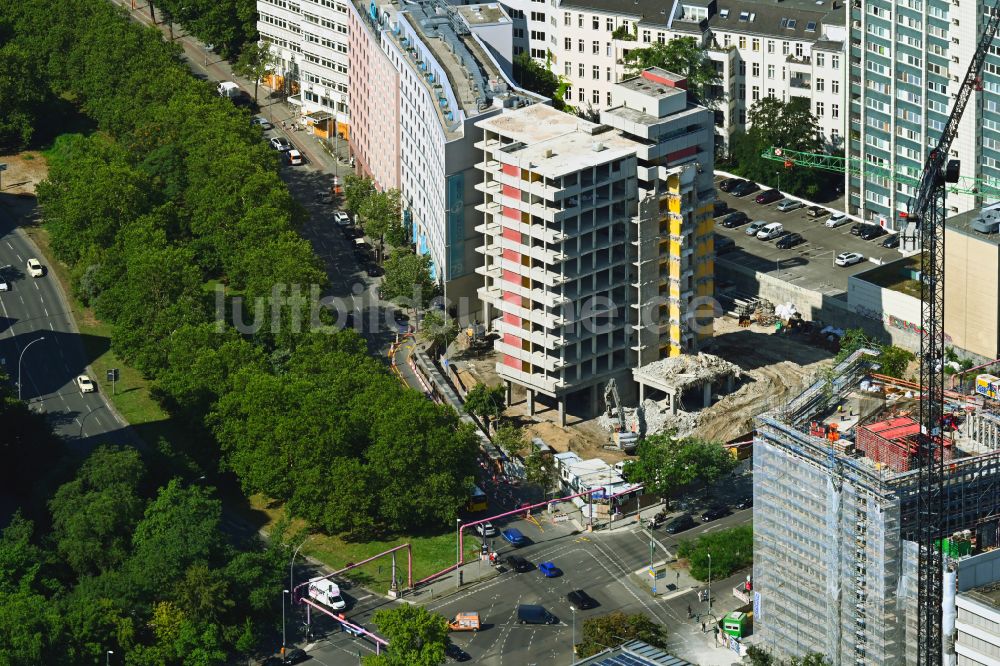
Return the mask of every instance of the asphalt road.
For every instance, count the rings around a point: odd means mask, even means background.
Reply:
[[[734,239],[738,248],[720,256],[720,264],[733,263],[776,276],[804,287],[830,295],[847,293],[848,277],[874,266],[867,259],[871,257],[891,261],[901,256],[897,250],[880,247],[884,236],[869,242],[849,234],[854,221],[834,229],[823,226],[828,216],[816,219],[807,217],[805,208],[789,212],[776,211],[777,202],[763,205],[753,202],[759,191],[740,198],[721,191],[717,188],[718,199],[728,205],[731,211],[744,211],[752,221],[781,222],[786,232],[799,232],[807,241],[791,249],[778,249],[775,241],[761,241],[746,235],[747,224],[730,230],[721,226],[723,216],[716,218],[715,233]],[[867,260],[848,267],[836,267],[833,263],[837,254],[848,251],[860,252]],[[724,278],[721,270],[719,277]]]
[[[57,281],[48,271],[41,278],[32,278],[25,272],[28,258],[38,258],[44,264],[44,259],[33,245],[17,227],[17,215],[33,215],[34,200],[9,198],[6,206],[0,206],[0,265],[10,291],[0,293],[0,355],[13,381],[17,381],[20,360],[22,398],[35,410],[46,413],[56,433],[67,440],[71,446],[77,445],[85,448],[94,443],[130,443],[131,439],[103,396],[103,391],[112,389],[103,377],[96,377],[88,369],[82,341],[76,330]],[[82,394],[74,381],[79,374],[88,374],[99,388],[95,393]]]

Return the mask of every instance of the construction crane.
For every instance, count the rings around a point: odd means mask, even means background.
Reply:
[[[782,162],[786,168],[801,167],[824,170],[831,172],[887,179],[915,187],[919,186],[921,175],[914,170],[896,166],[891,163],[879,163],[867,162],[859,158],[791,150],[786,148],[770,147],[760,155],[765,159]],[[947,185],[947,191],[952,193],[969,194],[985,197],[1000,198],[1000,180],[991,178],[976,178],[962,175],[956,183]]]
[[[923,254],[921,286],[921,383],[924,394],[920,404],[921,433],[918,440],[919,488],[917,519],[907,537],[917,542],[919,550],[918,581],[918,665],[929,666],[943,662],[945,644],[941,629],[944,556],[936,540],[949,532],[949,518],[945,510],[945,457],[941,450],[941,426],[944,409],[944,262],[945,195],[947,190],[989,195],[997,191],[997,183],[959,177],[959,160],[946,160],[967,104],[973,93],[983,89],[981,76],[988,49],[1000,26],[1000,4],[989,8],[988,19],[956,97],[948,119],[934,148],[929,152],[920,176],[916,178],[890,165],[865,163],[855,160],[798,152],[776,148],[765,152],[764,157],[784,161],[787,168],[797,164],[834,171],[865,172],[908,183],[915,187],[915,194],[900,217],[905,226],[902,239],[918,245]]]

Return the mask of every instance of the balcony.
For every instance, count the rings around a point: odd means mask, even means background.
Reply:
[[[809,77],[798,76],[794,76],[789,78],[789,85],[791,88],[795,88],[807,90],[811,89],[811,81]]]

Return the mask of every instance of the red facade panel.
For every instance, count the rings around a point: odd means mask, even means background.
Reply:
[[[506,164],[502,164],[502,170],[505,175],[511,176],[518,177],[520,173],[520,169],[516,165]]]
[[[508,355],[503,355],[503,364],[521,371],[522,365],[520,360],[512,356]]]
[[[507,197],[509,197],[516,200],[520,200],[521,196],[519,189],[509,185],[505,184],[502,187],[502,194]]]
[[[642,77],[653,82],[670,87],[673,87],[687,90],[687,78],[682,78],[672,79],[668,77],[661,76],[644,70],[641,74]]]
[[[509,218],[520,221],[521,217],[520,211],[514,208],[504,206],[502,210],[503,210],[503,216]]]
[[[693,155],[698,152],[698,146],[690,146],[690,147],[679,150],[669,154],[666,157],[667,163]]]

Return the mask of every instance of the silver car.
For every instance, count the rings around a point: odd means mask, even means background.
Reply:
[[[764,228],[769,222],[762,220],[758,220],[753,222],[749,225],[745,231],[745,234],[749,236],[756,236],[758,232]]]
[[[804,204],[800,201],[786,198],[779,202],[776,209],[781,212],[790,212],[804,207]]]

